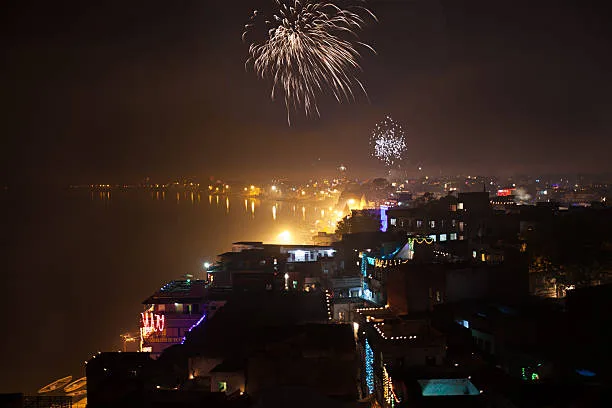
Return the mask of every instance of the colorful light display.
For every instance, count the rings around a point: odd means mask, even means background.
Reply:
[[[156,332],[160,333],[164,331],[165,327],[165,316],[160,314],[156,314],[152,312],[142,312],[141,315],[141,337],[145,338]]]
[[[374,385],[374,356],[373,351],[367,339],[366,338],[365,345],[365,360],[366,380],[366,384],[368,388],[369,393],[371,394],[375,392]]]

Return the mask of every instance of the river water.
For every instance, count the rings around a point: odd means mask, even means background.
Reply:
[[[0,235],[3,280],[1,345],[4,356],[0,369],[0,392],[33,392],[52,380],[68,375],[84,375],[84,361],[97,351],[119,350],[121,346],[120,333],[136,330],[142,301],[167,281],[188,273],[201,278],[203,261],[215,261],[215,255],[230,250],[231,242],[248,240],[278,242],[281,232],[289,231],[292,243],[312,243],[311,237],[329,212],[331,203],[297,203],[251,199],[238,196],[216,196],[187,192],[153,192],[140,190],[92,192],[86,189],[64,189],[49,191],[4,191],[0,193],[2,229]]]

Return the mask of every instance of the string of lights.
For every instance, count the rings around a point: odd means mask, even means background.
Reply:
[[[325,290],[325,295],[326,305],[328,317],[329,320],[332,320],[332,311],[330,303],[331,295],[330,295],[328,290]]]
[[[401,402],[397,396],[394,391],[393,386],[393,382],[391,376],[389,375],[385,365],[383,365],[383,395],[385,400],[392,408],[395,407],[395,404]]]
[[[374,387],[374,354],[372,349],[367,339],[366,338],[365,345],[365,361],[366,379],[366,383],[369,393],[369,394],[373,394],[375,390]]]
[[[190,329],[186,332],[185,333],[182,339],[181,344],[185,344],[184,343],[188,334],[189,333],[195,328],[199,326],[205,319],[206,318],[206,314],[203,314],[201,318],[189,328]]]
[[[381,259],[376,259],[375,262],[375,267],[380,268],[385,268],[393,266],[398,266],[406,263],[410,261],[407,259],[387,259],[389,260]]]
[[[373,325],[373,326],[381,337],[386,340],[405,340],[407,339],[412,340],[417,338],[417,336],[415,335],[403,336],[387,336],[381,328],[386,323],[382,322],[384,323],[377,323]]]

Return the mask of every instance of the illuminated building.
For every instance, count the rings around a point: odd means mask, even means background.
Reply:
[[[202,322],[205,317],[211,318],[217,310],[225,304],[224,296],[219,296],[206,287],[206,282],[199,280],[176,280],[167,283],[158,291],[143,302],[145,308],[140,317],[140,338],[141,344],[140,351],[150,352],[155,359],[163,350],[172,345],[182,343],[187,333],[196,325]]]
[[[437,200],[429,202],[421,207],[413,208],[392,208],[387,210],[387,215],[390,231],[404,231],[409,234],[428,237],[436,242],[447,245],[455,241],[463,240],[466,226],[458,209],[457,197],[452,196],[448,196]]]
[[[332,246],[273,244],[266,244],[262,242],[240,241],[232,244],[232,250],[219,255],[217,264],[209,270],[215,287],[225,287],[237,290],[305,290],[306,277],[319,276],[334,269],[328,261],[332,259],[336,251]],[[285,273],[289,275],[285,282]]]
[[[374,394],[378,402],[387,407],[398,406],[402,398],[396,394],[390,372],[392,367],[411,367],[440,366],[446,356],[446,336],[432,328],[428,320],[400,318],[388,307],[365,307],[356,310],[355,319],[355,324],[358,347],[361,358],[361,389],[363,395]]]

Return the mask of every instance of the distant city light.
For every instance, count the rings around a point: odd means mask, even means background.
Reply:
[[[208,262],[204,262],[203,265],[204,269],[208,269],[210,267],[210,263]]]

